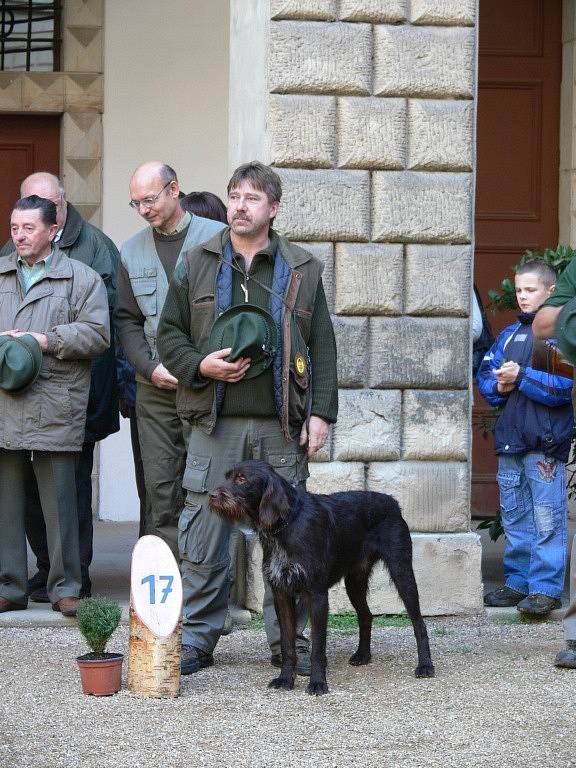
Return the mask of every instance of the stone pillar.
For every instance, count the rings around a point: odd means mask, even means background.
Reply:
[[[414,535],[415,568],[426,614],[471,613],[481,610],[480,538],[470,531],[470,304],[473,236],[476,15],[476,0],[256,0],[247,12],[245,0],[231,0],[231,165],[256,158],[275,165],[283,181],[283,199],[276,225],[283,234],[308,248],[325,262],[324,280],[337,334],[339,357],[340,416],[329,446],[312,466],[308,490],[322,492],[364,487],[397,495]],[[384,573],[374,577],[371,605],[379,612],[398,612],[398,598]],[[343,588],[336,588],[331,596],[331,610],[350,610]]]

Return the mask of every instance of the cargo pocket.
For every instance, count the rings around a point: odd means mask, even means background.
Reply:
[[[281,454],[272,454],[266,457],[266,460],[279,475],[294,486],[303,484],[309,476],[307,459],[305,450],[300,454],[291,453]]]
[[[500,495],[500,503],[502,518],[503,521],[512,522],[519,517],[520,510],[517,498],[520,486],[520,474],[516,472],[503,472],[497,474],[497,479]]]
[[[207,492],[206,483],[207,476],[210,463],[210,457],[194,456],[189,455],[186,462],[186,466],[183,477],[182,484],[183,488],[189,491],[200,494]]]
[[[190,503],[187,501],[178,521],[178,545],[180,558],[194,562],[198,562],[198,551],[194,544],[198,540],[197,527],[194,523],[198,521],[202,508],[201,504]]]
[[[132,277],[131,275],[130,280],[134,297],[144,316],[153,316],[157,314],[157,282],[156,278],[144,277]]]

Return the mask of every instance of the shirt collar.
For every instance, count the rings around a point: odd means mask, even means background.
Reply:
[[[165,236],[168,235],[174,235],[179,233],[183,231],[189,224],[192,218],[190,213],[186,210],[176,226],[173,230],[169,232],[160,228],[154,228],[155,232]]]
[[[27,262],[19,256],[17,256],[17,262],[19,266],[30,271],[36,267],[43,265],[44,269],[48,267],[52,258],[54,250],[52,250],[48,255],[31,266],[27,264]]]
[[[276,253],[278,246],[278,237],[276,233],[270,228],[268,244],[262,249],[255,254],[255,256],[261,255],[265,257],[269,262],[274,263]],[[243,255],[238,253],[233,249],[235,256],[237,257]]]

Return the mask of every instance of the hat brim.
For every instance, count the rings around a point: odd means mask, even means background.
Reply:
[[[557,318],[555,326],[555,334],[556,342],[562,353],[570,363],[576,364],[576,298],[573,298],[563,306]]]
[[[32,359],[34,367],[34,373],[30,380],[22,386],[18,388],[6,389],[5,391],[15,395],[23,392],[34,384],[38,377],[42,366],[43,356],[42,350],[36,338],[30,334],[24,334],[18,337],[10,336],[1,337],[18,343],[29,353]]]
[[[265,320],[270,334],[271,344],[272,348],[277,350],[278,335],[276,326],[270,313],[266,310],[256,305],[244,303],[232,306],[221,314],[215,321],[211,329],[208,344],[208,349],[209,353],[222,349],[222,340],[225,328],[230,319],[239,314],[246,311],[258,313]],[[243,380],[255,378],[270,366],[273,356],[268,356],[263,359],[252,363],[244,375]]]

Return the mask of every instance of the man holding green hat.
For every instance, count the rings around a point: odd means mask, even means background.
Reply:
[[[26,489],[35,477],[45,520],[50,561],[47,590],[53,609],[67,616],[75,616],[81,584],[75,467],[84,439],[92,359],[104,352],[110,344],[108,301],[103,281],[96,272],[79,261],[69,258],[52,243],[57,232],[56,207],[53,201],[33,195],[18,200],[12,212],[10,225],[14,249],[9,255],[0,257],[0,465],[0,612],[26,609],[28,597],[27,554],[25,529]]]
[[[535,336],[541,338],[555,338],[560,349],[569,362],[576,364],[576,259],[573,259],[558,278],[554,292],[544,303],[536,315],[532,327]],[[559,651],[553,664],[558,667],[576,669],[576,536],[572,543],[570,567],[570,602],[563,619],[563,625],[566,643],[565,648]],[[573,390],[573,403],[576,396],[576,386]]]
[[[226,471],[240,459],[262,458],[291,483],[303,486],[308,475],[308,460],[325,444],[330,424],[336,421],[338,400],[335,339],[321,278],[323,265],[307,252],[270,229],[281,200],[281,180],[273,170],[257,161],[238,167],[228,184],[228,228],[203,244],[186,252],[172,279],[158,328],[158,347],[161,360],[178,380],[176,407],[181,418],[192,424],[183,483],[187,494],[185,506],[179,518],[179,545],[184,596],[181,672],[186,675],[213,664],[213,652],[225,620],[229,587],[228,572],[229,524],[208,509],[208,492],[222,482]],[[264,599],[264,621],[274,666],[281,665],[280,635],[269,586]],[[300,604],[297,630],[298,672],[309,675],[308,641],[303,632],[307,615]]]

